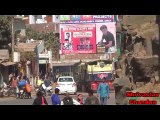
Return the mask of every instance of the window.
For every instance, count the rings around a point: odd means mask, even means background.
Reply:
[[[112,80],[112,73],[97,73],[97,74],[89,74],[89,80],[92,80],[92,81],[99,81],[102,80],[103,76],[106,78],[106,80]],[[101,75],[103,75],[101,76]],[[106,75],[105,74],[106,74]],[[107,75],[107,76],[106,76]]]
[[[73,82],[73,79],[71,78],[59,78],[59,82]]]

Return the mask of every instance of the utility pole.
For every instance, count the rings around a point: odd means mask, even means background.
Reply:
[[[11,28],[12,32],[12,61],[14,61],[14,16],[12,16],[12,21],[11,19],[12,24],[11,22],[12,28],[12,30]]]

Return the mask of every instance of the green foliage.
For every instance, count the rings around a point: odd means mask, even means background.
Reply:
[[[20,61],[28,61],[26,60],[30,61],[35,58],[36,54],[33,52],[20,52],[21,58],[20,56]]]
[[[11,16],[8,16],[0,15],[0,49],[9,49],[9,46],[8,45],[11,41],[11,30],[12,20]]]
[[[52,33],[48,33],[47,35],[46,33],[45,47],[48,49],[50,49],[54,52],[58,52],[59,50],[59,38],[54,35],[56,34]]]
[[[11,17],[9,16],[0,15],[0,33],[3,32],[7,32],[11,34]]]
[[[52,32],[48,33],[43,31],[44,32],[38,32],[34,30],[34,29],[30,27],[30,29],[29,27],[26,31],[26,34],[28,39],[40,40],[44,40],[45,45],[46,49],[51,49],[54,57],[58,54],[59,54],[60,42],[58,41],[60,41],[58,36],[54,35],[56,34]]]
[[[41,40],[44,40],[45,36],[45,33],[43,32],[38,32],[36,31],[31,27],[26,29],[26,33],[27,39]]]

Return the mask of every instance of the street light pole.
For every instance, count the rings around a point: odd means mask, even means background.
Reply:
[[[11,20],[12,24],[11,22],[12,26],[12,30],[11,28],[12,32],[12,61],[14,61],[14,16],[12,16],[12,22]]]

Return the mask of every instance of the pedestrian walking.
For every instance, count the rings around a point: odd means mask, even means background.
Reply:
[[[55,90],[57,85],[55,81],[53,81],[52,85],[52,89]],[[54,91],[53,90],[53,92],[54,92]]]
[[[64,105],[74,105],[73,102],[73,98],[68,94],[70,93],[66,92],[65,95],[64,99],[63,99],[61,104]]]
[[[18,85],[18,81],[16,77],[14,77],[12,83],[12,85],[11,85],[13,88],[14,93],[16,96],[16,92]]]
[[[19,76],[17,76],[17,81],[16,94],[16,98],[20,98],[20,92],[19,87],[19,83],[21,79],[21,77]]]
[[[32,98],[31,95],[31,87],[29,78],[25,75],[24,78],[26,82],[25,89],[26,92],[29,99],[30,98],[31,99]]]
[[[78,94],[77,99],[80,104],[83,105],[85,104],[85,99],[84,99],[82,94]]]
[[[107,103],[108,98],[109,100],[109,87],[108,83],[105,83],[106,79],[105,76],[102,80],[103,82],[99,84],[97,92],[97,95],[100,99],[101,105],[106,105]]]
[[[38,91],[36,96],[38,97],[36,98],[35,99],[33,103],[33,105],[48,105],[47,101],[43,95],[42,92]]]
[[[89,95],[86,99],[85,105],[99,105],[100,104],[98,98],[97,97],[93,95],[93,90],[89,90],[88,92],[88,96]]]
[[[80,105],[80,103],[76,100],[72,98],[68,92],[66,92],[65,95],[64,99],[61,101],[61,105]]]
[[[14,77],[14,74],[12,72],[9,76],[9,83],[7,84],[11,85]]]
[[[37,75],[36,80],[36,87],[40,87],[44,82],[42,79],[42,77],[38,77]]]
[[[51,85],[51,81],[50,81],[48,76],[46,76],[46,78],[44,82],[45,86],[48,87]]]
[[[52,105],[61,105],[61,101],[58,95],[59,95],[60,90],[57,88],[55,88],[55,90],[51,97]]]

